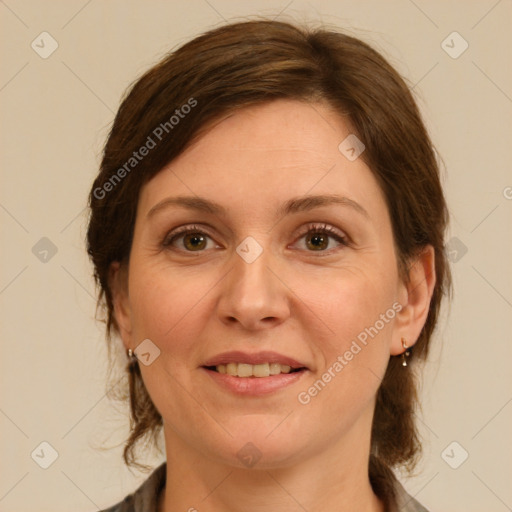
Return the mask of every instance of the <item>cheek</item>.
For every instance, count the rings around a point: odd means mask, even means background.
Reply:
[[[373,402],[389,361],[391,335],[396,312],[393,306],[395,299],[393,280],[384,278],[376,279],[374,273],[340,272],[324,283],[316,281],[308,287],[311,300],[306,302],[317,321],[309,327],[309,339],[313,340],[318,369],[297,398],[301,408],[315,416],[328,418],[342,430],[349,428],[351,423],[366,411],[373,410]]]
[[[208,293],[215,286],[216,280],[207,275],[202,274],[195,277],[183,272],[162,268],[147,268],[134,276],[130,283],[130,298],[132,306],[134,336],[141,340],[147,338],[155,342],[160,349],[171,356],[181,353],[189,352],[194,349],[193,341],[201,332],[204,321],[202,317],[207,316],[204,310]]]
[[[331,271],[308,278],[302,275],[300,281],[296,279],[295,289],[299,297],[304,299],[304,304],[311,312],[309,316],[315,319],[315,329],[320,328],[318,332],[325,333],[325,337],[335,339],[334,348],[340,350],[353,339],[377,322],[377,329],[384,334],[390,330],[395,313],[392,306],[396,299],[396,273],[383,265],[368,265],[368,266],[336,268]],[[388,313],[383,324],[381,317]]]
[[[396,300],[396,273],[392,271],[393,267],[375,262],[371,265],[339,268],[319,279],[303,279],[298,295],[305,298],[303,309],[299,316],[308,314],[312,322],[307,328],[316,354],[317,371],[299,399],[300,404],[308,403],[316,413],[331,415],[335,418],[358,416],[373,400],[389,362],[391,336],[396,312],[393,306]]]

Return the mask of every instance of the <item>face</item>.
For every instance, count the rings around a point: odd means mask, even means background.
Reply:
[[[391,355],[403,352],[399,338],[404,335],[407,292],[399,278],[391,225],[383,194],[370,170],[360,158],[350,161],[337,147],[351,133],[347,124],[325,105],[282,100],[241,110],[219,122],[144,186],[140,195],[125,292],[116,295],[116,315],[126,347],[136,348],[142,341],[147,365],[139,363],[147,390],[163,418],[166,440],[174,446],[185,446],[219,462],[240,467],[247,463],[246,455],[259,457],[259,467],[279,467],[303,461],[339,446],[349,455],[355,446],[368,444],[375,396]]]

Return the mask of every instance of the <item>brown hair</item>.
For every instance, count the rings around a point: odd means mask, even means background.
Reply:
[[[142,185],[182,152],[207,124],[235,110],[281,98],[310,102],[323,101],[345,118],[366,147],[362,157],[373,173],[384,193],[390,214],[401,277],[407,282],[407,264],[427,243],[434,247],[436,282],[426,323],[414,348],[412,367],[402,368],[400,357],[391,357],[378,393],[372,429],[370,478],[375,491],[380,497],[392,494],[393,473],[390,468],[401,464],[412,470],[420,449],[414,417],[417,400],[414,368],[415,361],[426,357],[443,296],[451,287],[451,277],[444,251],[444,234],[448,219],[435,153],[413,97],[406,83],[381,55],[359,39],[333,30],[304,28],[278,21],[259,20],[225,25],[199,36],[171,53],[136,81],[123,100],[106,143],[99,173],[90,192],[91,216],[87,234],[88,252],[94,264],[99,291],[98,305],[104,308],[109,346],[112,331],[119,332],[113,313],[112,293],[109,282],[109,266],[116,261],[126,263],[129,258],[139,193]],[[134,448],[138,441],[157,434],[161,430],[162,419],[152,402],[143,383],[137,363],[128,366],[130,387],[131,432],[123,451],[127,465],[136,465]],[[163,136],[142,160],[132,160],[133,152],[157,139],[156,133]]]

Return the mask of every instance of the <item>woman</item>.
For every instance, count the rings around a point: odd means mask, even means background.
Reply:
[[[265,20],[226,25],[198,37],[167,56],[135,83],[121,105],[105,147],[101,170],[91,189],[88,247],[106,310],[107,335],[118,334],[126,350],[132,429],[123,454],[127,464],[136,465],[135,444],[164,432],[166,460],[135,493],[108,511],[217,511],[252,510],[426,511],[402,488],[391,470],[398,466],[412,468],[420,450],[414,419],[416,401],[415,370],[427,354],[443,294],[450,288],[450,275],[442,244],[448,216],[434,151],[410,91],[395,70],[375,51],[361,41],[335,31],[305,29],[286,23]]]

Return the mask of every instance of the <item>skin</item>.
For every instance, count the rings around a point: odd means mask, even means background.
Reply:
[[[403,353],[402,338],[412,347],[425,323],[435,282],[433,249],[429,245],[410,266],[410,283],[406,286],[399,277],[390,219],[381,189],[361,157],[351,163],[337,147],[351,133],[348,124],[324,104],[281,100],[240,110],[217,123],[141,189],[129,266],[123,271],[116,262],[112,267],[115,313],[125,348],[134,348],[147,337],[162,351],[150,366],[140,365],[145,385],[164,422],[168,481],[158,510],[165,512],[189,510],[253,512],[274,509],[284,511],[384,511],[383,505],[373,492],[368,477],[370,434],[376,394],[391,355]],[[294,384],[265,397],[239,397],[219,387],[200,367],[212,356],[231,350],[273,350],[302,362],[310,369]],[[296,397],[319,379],[365,328],[371,326],[397,301],[403,309],[305,406]],[[335,204],[280,216],[275,211],[289,199],[324,194],[346,196],[366,209],[367,217],[350,206]],[[222,216],[169,205],[148,218],[148,212],[164,199],[183,195],[198,196],[219,203],[227,210]],[[198,252],[182,236],[165,248],[162,243],[171,230],[189,224],[197,225],[209,238]],[[328,237],[317,251],[306,234],[311,224],[326,224],[348,239],[347,247]],[[253,263],[246,263],[235,250],[248,235],[256,239],[263,251]],[[250,441],[262,457],[249,469],[236,455]]]

